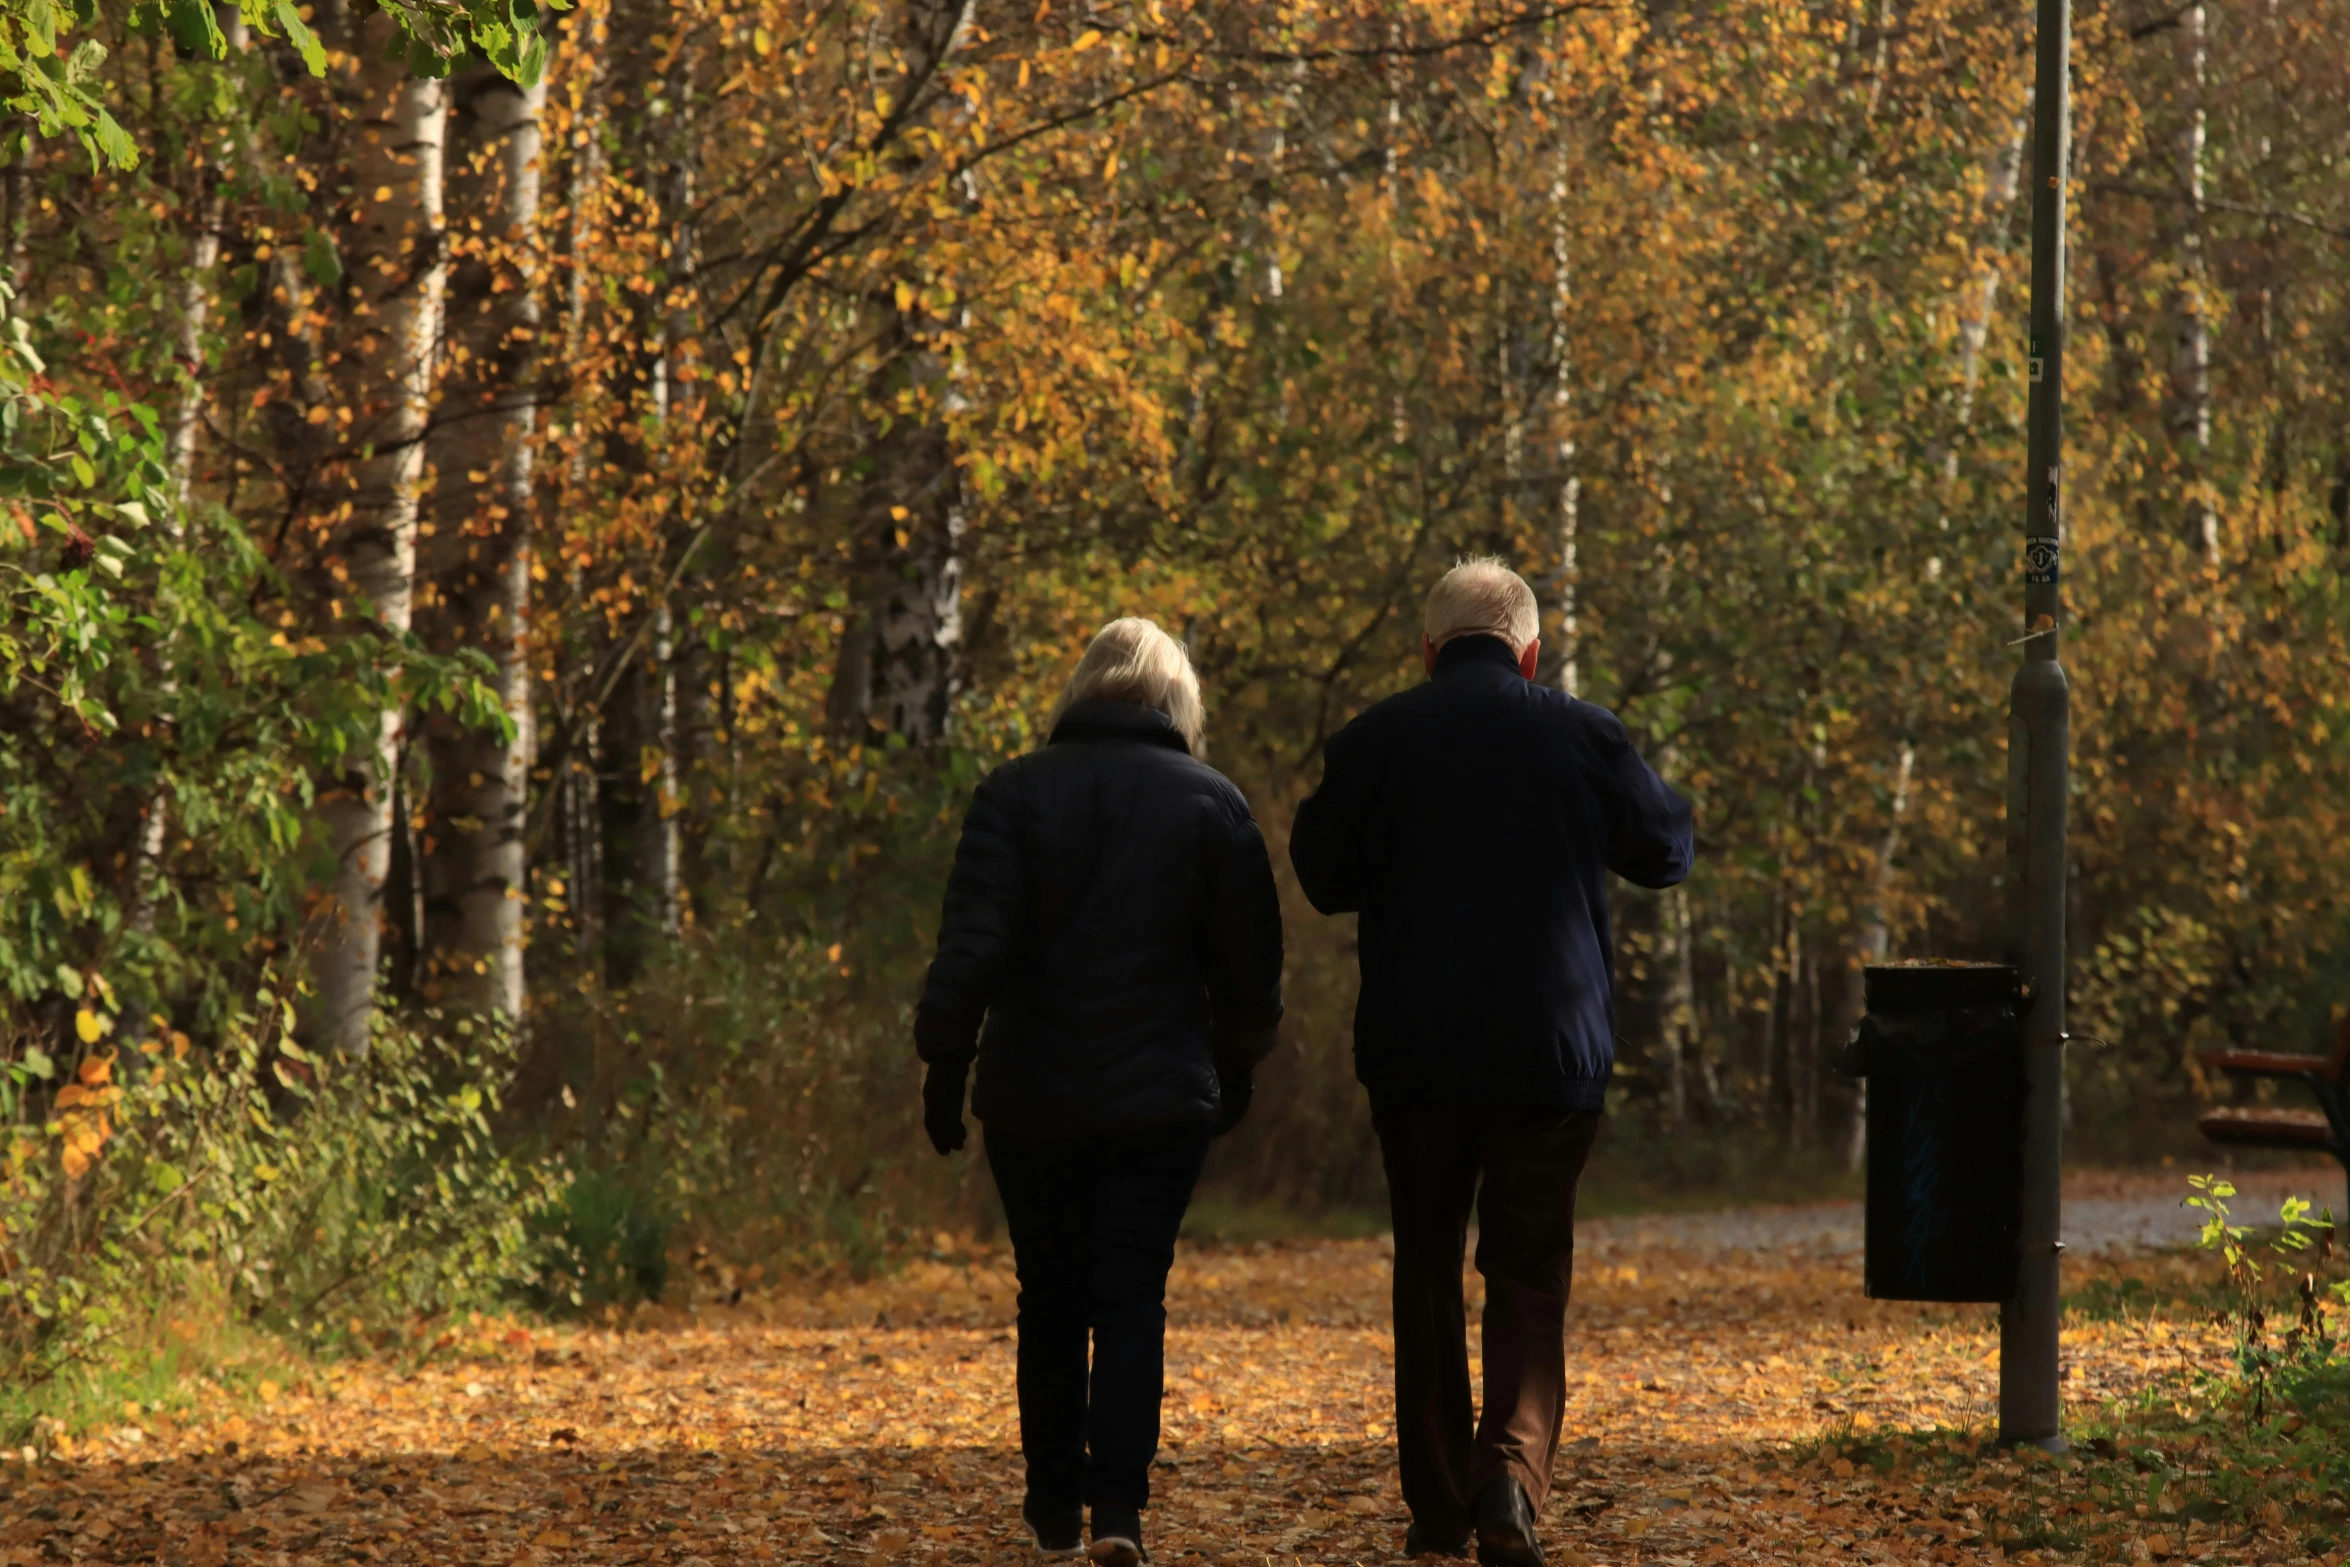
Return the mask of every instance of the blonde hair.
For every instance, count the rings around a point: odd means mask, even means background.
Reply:
[[[1431,643],[1440,648],[1455,637],[1480,635],[1496,637],[1506,643],[1514,654],[1521,654],[1540,634],[1539,610],[1534,593],[1521,576],[1497,557],[1471,557],[1463,559],[1441,578],[1426,599],[1423,630]]]
[[[1137,616],[1113,620],[1095,635],[1054,707],[1047,730],[1056,726],[1073,705],[1090,699],[1124,701],[1152,708],[1168,717],[1194,756],[1204,755],[1204,709],[1198,679],[1184,646],[1151,621]]]

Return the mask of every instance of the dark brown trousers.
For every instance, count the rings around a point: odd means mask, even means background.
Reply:
[[[1503,1105],[1435,1105],[1374,1112],[1390,1193],[1393,1230],[1396,1427],[1402,1493],[1414,1519],[1437,1531],[1468,1528],[1477,1495],[1497,1476],[1515,1477],[1539,1514],[1552,1476],[1565,1401],[1564,1324],[1572,1273],[1576,1188],[1601,1122],[1599,1112],[1562,1112]],[[1481,1419],[1471,1405],[1462,1267],[1472,1205],[1480,1227],[1475,1263],[1486,1284],[1483,1330],[1484,1401]]]

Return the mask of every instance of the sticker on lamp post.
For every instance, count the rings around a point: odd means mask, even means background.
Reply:
[[[2035,535],[2027,537],[2025,550],[2026,582],[2032,584],[2054,584],[2059,580],[2060,558],[2060,540],[2053,536]]]
[[[2028,364],[2028,376],[2031,384],[2040,384],[2044,378],[2045,358],[2041,339],[2036,334],[2029,339]]]

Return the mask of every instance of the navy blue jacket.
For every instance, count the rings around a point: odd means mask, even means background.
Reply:
[[[1475,635],[1446,643],[1429,681],[1374,705],[1327,742],[1323,783],[1297,815],[1290,854],[1305,895],[1323,913],[1359,912],[1360,994],[1355,1022],[1357,1072],[1377,1107],[1425,1102],[1522,1104],[1564,1110],[1599,1110],[1613,1067],[1612,949],[1604,872],[1656,889],[1678,884],[1692,868],[1692,810],[1637,755],[1621,722],[1606,710],[1525,679],[1500,639]]]
[[[989,1129],[1039,1137],[1081,1136],[1214,1120],[1221,1100],[1217,1065],[1250,1066],[1270,1050],[1281,1011],[1281,915],[1266,848],[1243,796],[1224,776],[1192,757],[1172,722],[1154,710],[1120,701],[1076,703],[1058,723],[1046,747],[997,768],[979,785],[965,822],[944,902],[938,946],[916,1014],[916,1048],[925,1061],[953,1060],[979,1048],[972,1110]]]

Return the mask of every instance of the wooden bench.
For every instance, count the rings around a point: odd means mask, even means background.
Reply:
[[[2317,1151],[2330,1154],[2350,1173],[2350,1106],[2346,1102],[2345,1075],[2350,1069],[2350,1018],[2346,1016],[2330,1054],[2321,1056],[2248,1051],[2207,1054],[2200,1059],[2205,1066],[2241,1078],[2298,1080],[2312,1092],[2319,1107],[2313,1110],[2284,1107],[2249,1106],[2216,1108],[2199,1118],[2199,1129],[2211,1142],[2225,1145]]]

